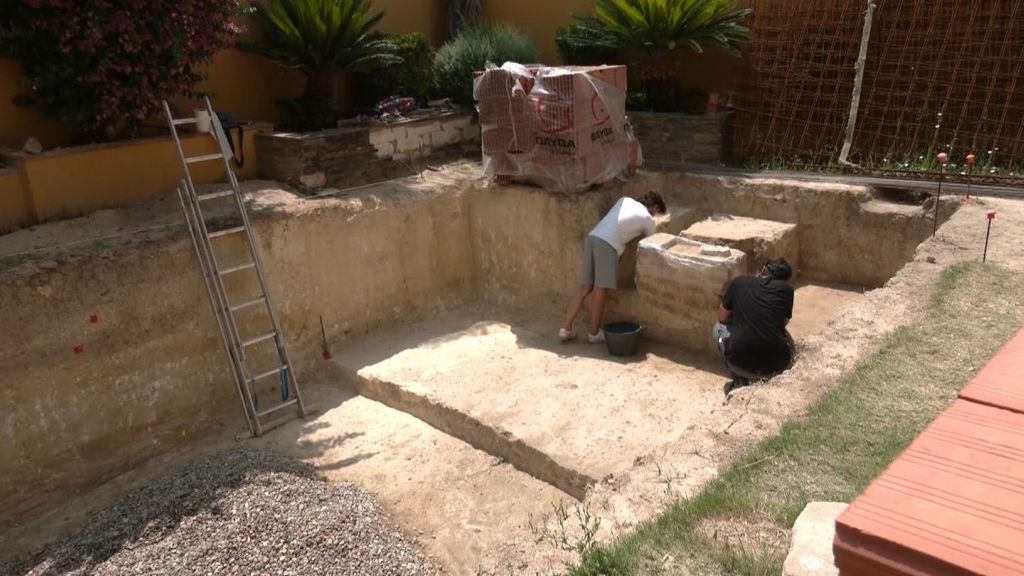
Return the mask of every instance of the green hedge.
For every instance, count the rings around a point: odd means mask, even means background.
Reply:
[[[439,49],[436,55],[434,64],[435,82],[435,95],[439,97],[451,97],[455,102],[467,106],[472,106],[474,102],[472,92],[473,72],[483,70],[488,61],[499,66],[508,61],[524,64],[532,64],[537,62],[539,55],[537,48],[527,36],[514,27],[505,24],[492,27],[478,27],[467,29]]]
[[[397,46],[397,54],[404,60],[399,64],[394,64],[386,68],[366,73],[359,73],[355,79],[355,101],[358,106],[372,107],[382,100],[395,95],[413,97],[422,104],[430,97],[433,84],[433,69],[435,52],[425,34],[417,33],[389,36],[390,41]]]
[[[614,38],[598,29],[576,25],[558,27],[556,32],[555,43],[561,60],[568,65],[590,65],[613,64],[621,63],[622,59]]]

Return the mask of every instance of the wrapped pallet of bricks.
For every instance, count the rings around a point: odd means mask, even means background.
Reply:
[[[529,67],[508,63],[500,68],[492,68],[476,75],[474,93],[479,109],[485,173],[500,180],[529,181],[551,190],[580,191],[615,178],[626,171],[633,171],[641,160],[639,145],[632,135],[625,113],[626,87],[626,68],[621,66],[575,67]]]

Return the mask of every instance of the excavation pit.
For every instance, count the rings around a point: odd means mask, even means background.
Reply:
[[[312,462],[327,478],[353,481],[379,496],[397,520],[452,572],[472,574],[476,564],[514,557],[537,540],[524,526],[559,498],[587,502],[602,494],[614,527],[644,519],[659,501],[643,481],[609,497],[610,485],[620,486],[655,458],[674,458],[685,491],[714,476],[741,447],[754,442],[803,409],[817,391],[804,383],[837,361],[825,350],[831,339],[860,337],[848,314],[871,306],[870,296],[908,262],[933,228],[928,204],[893,203],[860,186],[655,173],[579,195],[560,195],[520,186],[500,187],[483,183],[478,166],[460,164],[416,178],[379,184],[342,195],[302,198],[264,181],[245,185],[268,278],[299,375],[319,410],[307,420],[292,422],[257,441]],[[0,337],[4,442],[0,449],[5,490],[0,495],[1,523],[8,547],[30,536],[26,521],[45,518],[55,502],[69,498],[87,511],[95,489],[161,455],[184,452],[238,433],[245,425],[175,199],[40,226],[0,237],[0,312],[16,330]],[[708,344],[718,292],[727,279],[749,271],[748,262],[791,250],[780,238],[798,245],[800,274],[792,325],[801,355],[793,372],[723,404],[722,386],[727,379]],[[610,304],[606,319],[638,321],[646,328],[638,356],[613,359],[602,346],[557,343],[557,328],[568,297],[577,289],[584,236],[621,195],[662,190],[673,214],[658,227],[667,236],[636,243],[624,256],[622,285]],[[737,243],[724,266],[712,266],[680,232],[713,218],[775,222],[785,232],[751,257]],[[953,204],[942,204],[943,221],[956,213]]]

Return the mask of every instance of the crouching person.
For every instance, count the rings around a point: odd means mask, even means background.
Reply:
[[[619,259],[628,243],[637,238],[653,235],[657,231],[654,216],[666,213],[666,206],[662,197],[658,192],[650,191],[638,199],[621,198],[588,235],[585,242],[583,255],[581,287],[570,303],[562,326],[559,331],[559,338],[564,342],[576,338],[574,323],[586,299],[592,295],[590,324],[588,338],[591,343],[599,343],[605,340],[601,322],[608,291],[617,288],[617,282]]]
[[[718,321],[713,328],[713,335],[719,351],[732,376],[732,381],[727,384],[725,390],[726,396],[737,388],[747,385],[749,381],[771,377],[789,368],[793,362],[795,350],[794,342],[786,327],[792,316],[794,297],[794,290],[788,282],[792,276],[792,269],[785,259],[770,260],[756,276],[736,277],[725,290],[718,311]]]

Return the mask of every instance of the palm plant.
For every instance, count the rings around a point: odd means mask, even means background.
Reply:
[[[738,8],[734,0],[594,0],[595,15],[577,17],[580,28],[596,37],[610,37],[625,55],[628,63],[644,84],[648,96],[674,94],[677,90],[673,83],[681,51],[690,50],[700,53],[707,47],[716,47],[738,56],[740,44],[751,38],[750,30],[741,23],[752,11]]]
[[[387,39],[371,33],[384,16],[384,10],[371,14],[371,0],[263,0],[255,4],[253,17],[261,25],[266,37],[260,42],[238,44],[240,49],[264,56],[280,65],[299,71],[307,78],[299,104],[304,117],[303,128],[318,129],[331,126],[335,120],[335,87],[339,74],[346,71],[363,71],[402,62],[396,54],[396,47]]]

